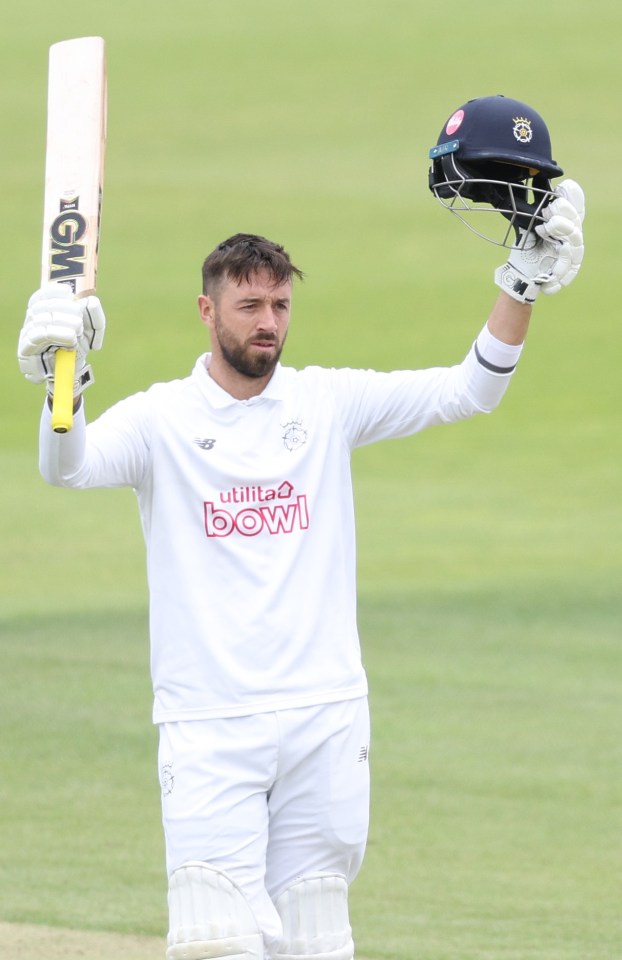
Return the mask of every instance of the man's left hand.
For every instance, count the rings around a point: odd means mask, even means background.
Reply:
[[[582,263],[584,251],[582,226],[585,213],[584,193],[580,186],[573,180],[565,180],[555,189],[555,199],[542,210],[543,222],[527,235],[521,234],[510,255],[509,261],[495,271],[495,281],[503,290],[519,302],[533,303],[539,291],[551,295],[571,283],[577,274]]]

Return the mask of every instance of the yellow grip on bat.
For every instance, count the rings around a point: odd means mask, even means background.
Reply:
[[[73,425],[73,388],[75,372],[75,365],[76,351],[58,349],[56,353],[55,362],[54,390],[52,410],[52,427],[55,433],[65,433],[71,430]]]

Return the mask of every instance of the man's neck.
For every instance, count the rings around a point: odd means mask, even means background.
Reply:
[[[222,389],[237,400],[247,400],[261,394],[272,378],[274,370],[265,376],[256,378],[241,374],[227,364],[219,363],[217,358],[212,355],[211,359],[207,365],[208,374]]]

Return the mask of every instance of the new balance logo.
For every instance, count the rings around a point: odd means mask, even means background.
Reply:
[[[215,438],[194,438],[193,442],[198,445],[201,449],[206,450],[212,450],[216,442]]]
[[[363,762],[367,761],[368,757],[368,745],[364,745],[360,750],[357,762]]]

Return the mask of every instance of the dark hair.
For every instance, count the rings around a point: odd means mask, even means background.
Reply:
[[[203,293],[215,297],[223,280],[231,280],[238,284],[244,280],[248,282],[254,274],[260,271],[268,271],[276,287],[295,277],[302,279],[304,275],[300,269],[293,265],[288,254],[283,247],[258,235],[239,233],[221,243],[205,260],[202,267]]]

